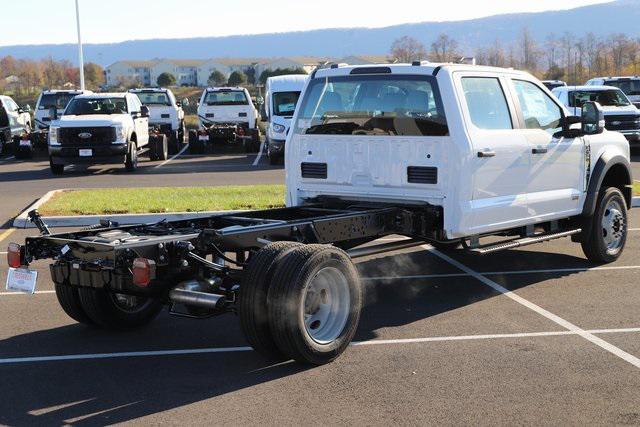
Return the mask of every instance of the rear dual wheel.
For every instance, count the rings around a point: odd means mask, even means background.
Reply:
[[[329,245],[304,245],[279,242],[262,248],[250,262],[241,289],[241,321],[248,340],[255,349],[271,358],[290,358],[300,362],[319,365],[331,362],[345,350],[355,334],[358,325],[362,303],[362,292],[358,274],[351,260],[344,251]],[[252,311],[263,309],[258,316],[242,313],[242,309]],[[257,279],[255,271],[268,271]],[[263,264],[269,267],[256,268],[253,264]],[[260,298],[255,298],[256,288],[260,290]],[[263,303],[265,290],[267,295],[266,304]],[[268,313],[265,318],[264,308]]]
[[[65,283],[55,284],[55,291],[59,303],[67,315],[78,322],[86,325],[103,327],[108,329],[125,330],[132,329],[146,325],[156,317],[162,308],[162,303],[155,299],[148,297],[135,296],[109,292],[103,289],[75,287]]]

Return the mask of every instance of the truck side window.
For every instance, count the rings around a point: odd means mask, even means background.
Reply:
[[[526,129],[541,129],[553,135],[561,129],[561,121],[562,115],[561,108],[554,102],[537,86],[531,82],[519,80],[514,80],[513,82],[520,103]]]
[[[505,96],[499,81],[497,78],[478,77],[464,77],[462,80],[462,85],[470,116],[472,122],[477,128],[494,130],[499,129],[513,129],[512,121]]]

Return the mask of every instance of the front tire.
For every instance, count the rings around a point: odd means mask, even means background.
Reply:
[[[108,329],[123,330],[129,330],[144,326],[153,320],[159,313],[163,306],[160,301],[149,297],[144,297],[132,296],[108,292],[104,289],[90,288],[79,288],[78,292],[83,310],[90,319],[97,324]]]
[[[627,206],[623,195],[619,189],[614,187],[610,187],[600,191],[594,214],[590,219],[587,225],[588,237],[581,242],[582,248],[584,253],[589,260],[595,263],[611,263],[618,259],[623,252],[626,242],[628,226],[627,215]]]
[[[362,290],[357,270],[348,255],[340,249],[329,245],[317,245],[313,244],[292,249],[277,265],[268,294],[269,324],[277,345],[281,352],[297,361],[317,365],[325,364],[334,360],[346,349],[356,332],[358,326],[362,304]]]
[[[125,159],[125,169],[129,172],[133,172],[137,170],[138,164],[137,146],[136,146],[135,142],[129,142],[129,149]]]
[[[62,175],[64,172],[64,165],[60,164],[54,164],[52,159],[50,159],[50,169],[53,175]]]

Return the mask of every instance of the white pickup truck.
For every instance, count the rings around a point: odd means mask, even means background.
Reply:
[[[79,95],[72,99],[60,118],[53,109],[54,117],[50,123],[48,139],[48,149],[52,174],[63,174],[65,165],[78,164],[124,164],[127,171],[135,171],[138,164],[138,155],[147,151],[152,158],[162,157],[166,158],[167,144],[166,137],[159,140],[162,145],[149,144],[148,121],[149,109],[141,103],[136,95],[128,93],[101,93]]]
[[[202,153],[208,148],[215,149],[225,145],[243,148],[245,152],[257,152],[260,147],[260,132],[258,126],[258,112],[247,89],[240,87],[213,87],[204,90],[199,101],[197,113],[199,126],[198,130],[191,130],[189,134],[190,151],[194,153]]]
[[[261,353],[276,360],[291,359],[316,365],[331,362],[347,348],[358,327],[364,290],[352,259],[427,244],[451,250],[457,246],[478,256],[568,236],[581,245],[586,257],[596,263],[612,263],[624,250],[628,227],[627,212],[632,201],[629,145],[622,134],[605,130],[602,110],[596,102],[584,102],[581,117],[572,116],[537,79],[522,71],[475,66],[416,62],[412,64],[337,66],[313,72],[304,90],[285,146],[286,208],[272,209],[124,227],[104,223],[101,229],[52,235],[35,210],[29,214],[43,236],[28,238],[25,245],[10,244],[7,256],[12,269],[20,268],[20,282],[9,280],[8,288],[33,292],[27,266],[35,259],[52,258],[51,272],[61,306],[73,318],[84,324],[127,330],[150,322],[167,303],[172,314],[200,319],[226,313],[238,314],[246,340]],[[403,235],[410,239],[390,242],[374,241],[388,235]]]
[[[143,88],[139,89],[130,89],[129,92],[137,95],[143,105],[146,105],[150,109],[149,123],[149,127],[154,131],[164,134],[168,138],[169,144],[169,153],[174,154],[180,151],[184,146],[186,142],[185,137],[185,129],[183,105],[188,107],[188,99],[185,98],[181,101],[177,101],[172,91],[165,88]]]

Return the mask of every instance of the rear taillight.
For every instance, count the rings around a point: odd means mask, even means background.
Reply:
[[[155,275],[155,262],[151,260],[144,258],[136,258],[133,262],[132,266],[133,280],[133,284],[140,287],[147,287]]]
[[[7,256],[8,265],[13,268],[18,268],[22,265],[23,253],[23,247],[16,243],[11,243],[8,245]]]

